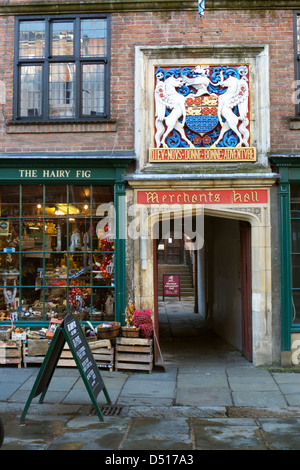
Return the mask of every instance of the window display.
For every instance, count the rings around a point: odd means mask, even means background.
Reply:
[[[29,320],[41,320],[48,321],[52,318],[63,318],[69,311],[83,320],[99,321],[104,320],[114,320],[114,214],[113,210],[114,186],[104,186],[46,185],[0,186],[0,319]]]

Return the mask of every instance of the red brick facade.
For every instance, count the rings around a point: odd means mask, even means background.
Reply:
[[[242,45],[265,44],[269,45],[270,61],[270,86],[271,152],[300,153],[300,130],[290,130],[289,118],[295,116],[295,107],[292,101],[294,74],[294,53],[293,10],[261,10],[257,11],[229,10],[207,10],[204,16],[200,16],[197,11],[179,11],[111,12],[111,121],[104,123],[89,123],[17,124],[12,122],[13,98],[14,16],[0,16],[0,49],[2,60],[0,78],[5,84],[6,93],[5,103],[1,105],[1,115],[0,152],[13,152],[64,151],[77,152],[107,150],[132,151],[134,146],[134,47],[138,45],[162,46],[167,45]]]

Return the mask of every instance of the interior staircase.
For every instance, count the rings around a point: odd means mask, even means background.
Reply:
[[[180,292],[182,297],[189,296],[194,296],[194,290],[191,273],[188,265],[168,265],[158,264],[158,297],[163,297],[163,274],[180,274]]]

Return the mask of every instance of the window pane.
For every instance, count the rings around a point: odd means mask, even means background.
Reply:
[[[24,219],[22,226],[22,232],[21,251],[28,251],[30,252],[35,251],[43,252],[43,221],[36,219]],[[42,253],[38,256],[42,257]]]
[[[52,26],[52,56],[69,55],[73,55],[74,26],[72,22],[55,22]]]
[[[0,252],[14,252],[19,250],[19,235],[20,237],[19,228],[19,220],[10,218],[9,220],[0,218]],[[9,253],[7,256],[9,257]]]
[[[45,43],[45,21],[20,21],[19,38],[19,58],[40,58],[44,57]]]
[[[0,217],[15,217],[19,215],[19,186],[15,185],[8,186],[4,186],[0,185]]]
[[[99,321],[103,320],[106,321],[110,321],[114,320],[114,290],[107,288],[94,288],[92,294],[93,292],[93,306],[92,313],[94,321]]]
[[[42,66],[30,65],[26,66],[21,66],[20,73],[20,115],[23,117],[42,116]]]
[[[293,254],[292,257],[292,287],[295,288],[300,288],[300,255],[298,254]]]
[[[290,188],[291,202],[291,217],[294,218],[300,218],[300,186],[293,185],[292,184]]]
[[[90,207],[90,186],[80,186],[70,185],[69,188],[69,199],[70,207],[69,214],[71,215],[83,217],[89,217],[91,208]]]
[[[300,323],[300,291],[297,290],[300,288],[300,186],[291,185],[290,189],[291,199],[291,249],[292,253],[291,257],[292,269],[292,309],[293,323]]]
[[[94,56],[101,56],[106,55],[107,45],[107,28],[106,19],[85,19],[81,21],[81,57]]]
[[[108,215],[103,218],[99,219],[93,219],[93,233],[95,233],[97,238],[97,245],[95,242],[93,249],[96,251],[113,251],[114,249],[115,227],[114,218]]]
[[[39,321],[43,320],[43,303],[41,299],[41,291],[34,287],[28,287],[22,288],[21,309],[21,317],[22,321],[26,320],[31,321]]]
[[[38,255],[37,253],[23,253],[22,256],[22,263],[21,282],[22,286],[29,287],[27,286],[34,287],[40,297],[41,292],[41,288],[43,276],[43,257]]]
[[[300,219],[296,219],[291,221],[291,244],[292,252],[295,253],[300,253]]]
[[[45,228],[44,226],[45,233],[45,249],[50,251],[59,252],[67,250],[67,235],[66,231],[67,227],[65,219],[62,217],[59,217],[51,219],[45,218]]]
[[[43,190],[42,185],[24,185],[22,188],[22,216],[25,217],[42,217],[43,213],[43,205],[42,207],[43,199]]]
[[[75,116],[75,64],[71,63],[60,63],[58,64],[50,64],[49,91],[49,116],[52,118],[56,117],[61,118],[69,118]]]
[[[80,281],[76,280],[70,280],[69,287],[69,311],[74,314],[82,315],[82,319],[89,320],[90,318],[89,312],[84,310],[87,308],[90,309],[90,300],[91,288],[83,286],[85,285],[80,285]]]
[[[96,215],[100,217],[110,216],[111,218],[114,214],[114,208],[113,204],[114,198],[114,191],[113,186],[94,186],[93,189],[92,200],[93,198],[93,215]]]
[[[295,324],[299,324],[300,322],[300,292],[298,291],[293,291],[292,296],[292,322]]]
[[[13,286],[19,283],[19,254],[15,253],[0,253],[0,279],[1,285],[6,286]]]
[[[105,105],[105,71],[104,64],[85,64],[82,68],[82,111],[83,115],[87,115],[94,116],[104,113]]]
[[[297,15],[297,51],[300,56],[300,15]]]
[[[90,224],[88,219],[77,219],[69,218],[69,229],[70,236],[69,245],[69,249],[70,253],[81,251],[90,251]],[[85,265],[87,261],[87,257],[83,257],[85,262],[84,265]]]

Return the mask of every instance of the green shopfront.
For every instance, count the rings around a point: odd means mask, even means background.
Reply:
[[[47,327],[52,318],[63,318],[69,311],[83,321],[89,320],[94,325],[102,321],[114,320],[123,322],[125,307],[125,240],[122,234],[125,222],[125,186],[122,177],[131,158],[90,159],[62,158],[31,158],[21,159],[7,158],[0,161],[0,324],[10,324],[12,319],[15,326],[36,328]]]
[[[272,161],[276,166],[280,174],[279,191],[280,242],[281,272],[281,336],[282,364],[293,365],[295,366],[300,364],[300,294],[300,166],[299,155],[272,155]]]

